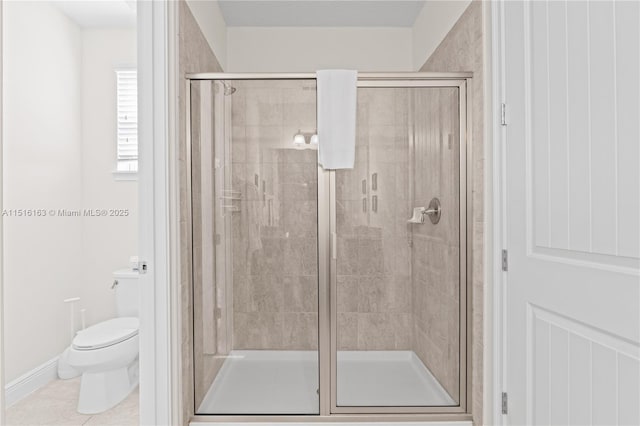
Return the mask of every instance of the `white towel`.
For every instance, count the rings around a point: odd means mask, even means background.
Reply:
[[[317,99],[318,153],[318,162],[325,169],[350,169],[354,168],[356,131],[356,111],[357,71],[347,70],[321,70],[316,72],[317,80]]]

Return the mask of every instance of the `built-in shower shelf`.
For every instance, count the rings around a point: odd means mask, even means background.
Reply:
[[[237,190],[223,189],[223,195],[217,197],[224,203],[231,201],[231,204],[223,204],[222,207],[225,211],[236,212],[241,211],[240,207],[234,202],[242,200],[242,191]]]
[[[242,191],[236,190],[223,190],[223,194],[218,198],[222,199],[241,200],[242,198]]]

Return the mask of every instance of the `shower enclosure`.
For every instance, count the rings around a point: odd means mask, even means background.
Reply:
[[[190,211],[192,235],[193,375],[195,414],[228,421],[262,418],[283,421],[319,416],[379,417],[405,419],[464,417],[470,407],[469,382],[469,292],[471,256],[467,241],[470,231],[470,160],[468,73],[417,73],[409,74],[362,74],[358,75],[356,158],[353,170],[324,170],[317,164],[316,87],[315,74],[254,75],[232,74],[196,74],[188,76]]]

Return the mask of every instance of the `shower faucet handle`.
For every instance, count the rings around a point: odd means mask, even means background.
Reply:
[[[119,280],[114,280],[111,286],[112,291],[114,288],[115,290],[115,287],[119,284],[118,281]]]
[[[423,219],[426,214],[429,218],[432,224],[436,224],[440,221],[442,211],[440,202],[438,198],[433,198],[426,209],[422,211]]]

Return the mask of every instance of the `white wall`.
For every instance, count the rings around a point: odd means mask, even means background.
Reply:
[[[215,55],[221,67],[226,70],[227,68],[227,27],[217,0],[187,0],[186,2],[194,17]]]
[[[421,68],[468,6],[472,0],[427,0],[413,26],[405,28],[397,27],[376,28],[370,27],[342,27],[338,28],[320,27],[227,27],[217,0],[188,0],[187,3],[207,40],[226,72],[290,72],[311,71],[322,68],[354,68],[363,71],[415,71]]]
[[[129,257],[137,254],[138,219],[137,206],[138,181],[115,181],[112,172],[116,166],[116,82],[114,68],[136,65],[136,32],[132,29],[87,29],[82,32],[82,153],[83,204],[86,208],[115,209],[127,209],[130,215],[124,217],[85,217],[83,223],[83,269],[82,305],[86,308],[87,322],[91,324],[115,316],[114,292],[110,287],[113,280],[111,272],[128,266]]]
[[[81,30],[50,4],[38,2],[4,2],[4,107],[3,151],[4,157],[4,209],[76,209],[82,206],[80,99],[81,63]],[[6,380],[10,381],[59,354],[69,342],[69,313],[62,299],[80,295],[82,283],[82,219],[75,217],[47,217],[42,218],[4,217],[4,292],[5,360]]]
[[[448,1],[427,1],[417,18],[413,26],[412,43],[412,59],[414,71],[422,68],[422,67],[466,9],[472,0],[450,0]]]
[[[412,32],[411,28],[321,27],[304,28],[294,27],[229,27],[227,33],[227,66],[224,71],[233,72],[306,72],[326,68],[345,68],[363,71],[413,71],[412,56]]]
[[[6,382],[11,381],[61,353],[70,342],[69,308],[61,300],[72,297],[82,297],[78,308],[86,308],[88,325],[115,315],[114,294],[110,288],[113,270],[126,267],[130,256],[137,254],[137,181],[115,181],[112,172],[116,166],[116,105],[114,68],[136,65],[136,36],[134,30],[82,30],[48,2],[6,2],[4,26],[4,148],[4,209],[128,209],[129,217],[60,217],[28,218],[5,217],[4,254],[4,314]]]

